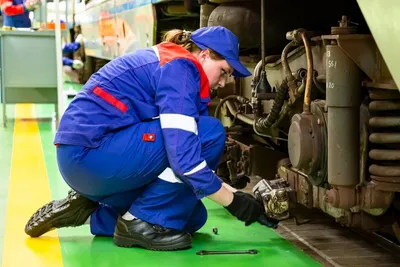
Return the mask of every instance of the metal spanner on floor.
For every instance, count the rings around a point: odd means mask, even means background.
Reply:
[[[227,250],[213,251],[201,250],[196,253],[198,255],[215,255],[232,254],[258,254],[258,250],[252,249],[250,250]]]

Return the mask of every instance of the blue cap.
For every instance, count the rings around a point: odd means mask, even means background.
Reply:
[[[239,44],[237,36],[229,30],[221,26],[212,26],[210,27],[204,27],[192,32],[190,39],[202,50],[208,48],[214,51],[220,55],[231,65],[234,70],[233,72],[233,76],[238,77],[244,77],[252,75],[246,68],[239,60]]]

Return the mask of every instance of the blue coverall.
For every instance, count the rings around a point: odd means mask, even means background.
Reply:
[[[68,43],[63,46],[63,51],[62,49],[63,54],[70,54],[78,50],[81,46],[82,45],[78,42],[70,42],[72,43]],[[73,65],[73,60],[67,57],[63,57],[62,59],[63,63],[63,66],[68,66],[72,67]]]
[[[112,236],[118,215],[128,211],[134,216],[147,222],[179,230],[194,232],[203,226],[207,218],[207,212],[200,199],[219,190],[223,183],[214,173],[224,149],[225,133],[223,126],[217,119],[207,116],[207,108],[210,101],[210,91],[208,79],[196,58],[181,46],[168,42],[164,42],[153,47],[124,55],[110,62],[92,76],[68,107],[61,120],[54,142],[57,146],[57,158],[60,171],[65,181],[76,191],[86,197],[103,204],[90,216],[91,234]]]
[[[24,4],[27,0],[0,0],[0,1],[2,8],[2,13],[4,17],[4,23],[3,21],[4,26],[19,28],[30,28],[31,26],[31,21],[29,17],[29,11],[25,8]],[[13,5],[9,5],[10,2]]]

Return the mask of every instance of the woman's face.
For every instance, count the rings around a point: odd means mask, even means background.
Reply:
[[[231,75],[233,71],[232,67],[229,64],[226,60],[217,60],[210,58],[210,50],[204,50],[199,53],[198,58],[202,66],[209,81],[211,89],[224,88],[227,77]]]

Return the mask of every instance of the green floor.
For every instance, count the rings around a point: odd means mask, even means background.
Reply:
[[[136,248],[119,248],[114,245],[111,238],[99,237],[93,237],[90,233],[88,225],[78,228],[59,229],[59,236],[64,266],[161,266],[211,266],[280,266],[294,266],[298,267],[305,266],[321,266],[308,256],[278,235],[272,230],[256,224],[247,227],[228,214],[226,210],[210,201],[205,200],[209,214],[209,218],[207,223],[194,238],[192,250],[173,252],[154,252]],[[59,175],[56,162],[55,149],[53,144],[54,133],[50,121],[38,121],[49,182],[53,198],[64,198],[68,188]],[[0,266],[1,263],[4,233],[5,213],[7,202],[7,191],[13,134],[12,122],[7,129],[0,128],[0,174]],[[197,250],[234,250],[236,249],[256,249],[260,252],[256,255],[229,255],[199,256],[195,254]],[[36,106],[36,114],[41,117],[49,117],[55,109],[50,105],[44,106]],[[212,233],[212,227],[217,227],[219,231],[218,236]],[[9,105],[10,115],[13,107]]]

